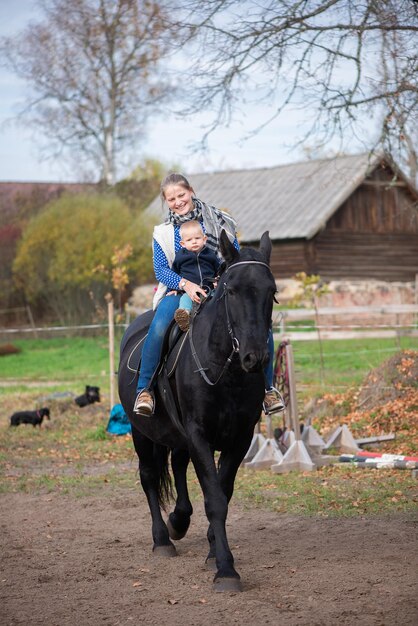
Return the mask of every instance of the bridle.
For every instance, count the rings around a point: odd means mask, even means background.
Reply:
[[[228,302],[227,281],[223,282],[223,293],[219,296],[218,301],[223,300],[224,298],[228,333],[230,336],[232,344],[232,349],[219,375],[215,381],[211,381],[207,376],[205,372],[208,368],[204,368],[201,363],[197,354],[193,341],[193,321],[191,324],[188,333],[190,346],[193,358],[197,366],[197,370],[208,385],[213,386],[217,384],[229,366],[232,361],[234,354],[239,353],[240,347],[239,341],[234,332],[233,329],[230,318]],[[249,260],[245,261],[239,261],[228,266],[223,274],[227,275],[230,270],[238,266],[251,264],[264,266],[271,272],[269,265],[265,262],[253,260]]]

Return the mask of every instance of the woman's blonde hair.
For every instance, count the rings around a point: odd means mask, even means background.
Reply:
[[[181,238],[182,237],[189,231],[196,229],[200,230],[201,231],[203,235],[204,233],[202,226],[200,222],[196,220],[190,220],[181,224],[179,230]]]

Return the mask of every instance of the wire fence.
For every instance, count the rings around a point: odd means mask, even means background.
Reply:
[[[381,316],[388,313],[386,307],[379,315],[376,311],[376,307],[372,308],[368,320],[366,318],[360,323],[347,324],[339,310],[327,311],[328,319],[318,325],[318,316],[312,320],[313,311],[282,311],[273,319],[273,327],[276,343],[286,338],[293,342],[298,390],[310,389],[313,387],[326,388],[337,392],[342,391],[354,380],[358,381],[365,373],[403,348],[411,348],[418,351],[418,331],[415,316],[418,312],[417,305],[415,309],[401,312],[413,317],[404,322],[395,319],[382,321]],[[109,331],[109,323],[34,326],[28,325],[12,328],[0,328],[0,344],[17,342],[31,338],[46,339],[60,337],[100,337],[108,341]],[[55,381],[47,380],[41,374],[37,378],[0,381],[0,386],[36,385],[53,386]],[[109,368],[83,376],[87,383],[100,379],[105,386],[109,378]],[[123,323],[114,324],[117,362],[117,347],[129,323],[128,319]],[[69,374],[68,381],[74,381],[79,379]],[[302,321],[303,314],[309,319],[308,324]],[[340,322],[335,324],[335,315],[339,315]],[[352,309],[344,315],[353,315]],[[287,323],[281,323],[284,317]],[[295,316],[297,324],[293,324]]]

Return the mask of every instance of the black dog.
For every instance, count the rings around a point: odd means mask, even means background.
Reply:
[[[42,408],[36,411],[23,411],[14,413],[10,418],[10,426],[17,426],[21,424],[32,424],[35,428],[38,424],[40,427],[45,416],[49,421],[50,417],[50,412],[49,408]]]
[[[100,391],[99,387],[86,385],[86,389],[84,394],[75,398],[75,403],[80,407],[84,407],[88,405],[96,402],[100,402]]]

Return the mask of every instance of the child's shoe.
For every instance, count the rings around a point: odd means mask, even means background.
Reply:
[[[141,416],[149,417],[153,414],[154,410],[154,400],[152,395],[147,389],[143,389],[137,396],[135,402],[133,412]]]
[[[280,393],[276,389],[272,388],[272,389],[266,391],[264,400],[263,405],[263,409],[266,414],[270,414],[284,411],[286,407],[285,406],[283,399]]]
[[[174,318],[177,323],[179,327],[183,332],[187,332],[189,328],[190,324],[190,311],[186,309],[177,309],[174,314]]]

